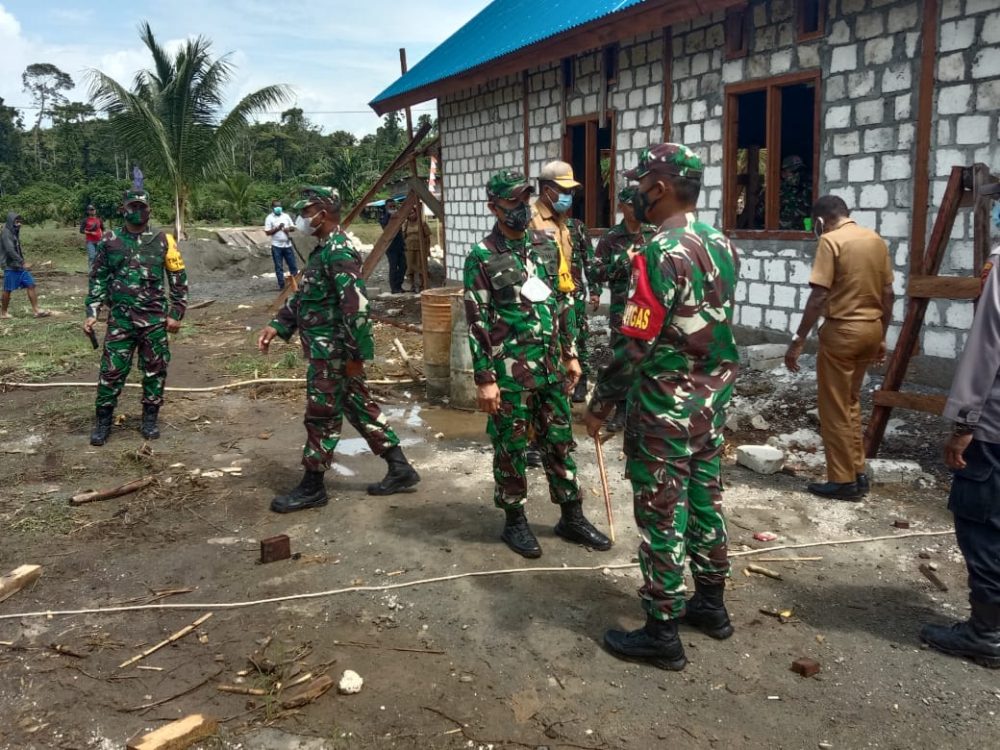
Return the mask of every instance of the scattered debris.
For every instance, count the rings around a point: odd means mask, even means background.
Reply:
[[[0,578],[0,603],[22,589],[37,580],[40,576],[43,568],[39,565],[28,564],[19,566],[9,573]]]
[[[291,556],[290,547],[290,540],[287,535],[282,534],[260,540],[260,562],[264,564],[287,559]]]
[[[209,612],[199,618],[193,623],[177,631],[166,639],[137,655],[119,665],[119,668],[124,668],[150,655],[160,649],[180,639],[192,632],[200,625],[213,616],[213,613]]]
[[[774,541],[778,539],[778,535],[773,532],[767,531],[758,532],[753,535],[753,538],[758,541],[765,542],[769,542]]]
[[[345,695],[356,694],[360,692],[363,686],[363,678],[357,673],[352,670],[345,670],[341,677],[338,686],[338,692]]]
[[[216,690],[220,692],[250,696],[264,696],[268,694],[267,690],[260,688],[254,688],[237,685],[217,685]]]
[[[939,591],[946,592],[949,590],[947,585],[939,578],[935,572],[935,568],[931,568],[931,564],[924,563],[919,565],[919,570]]]
[[[115,498],[138,491],[150,485],[154,481],[154,476],[147,476],[140,479],[134,480],[118,487],[112,489],[102,490],[92,490],[83,492],[73,496],[70,500],[70,505],[76,506],[92,502]]]
[[[751,419],[751,425],[754,429],[759,430],[767,430],[770,428],[770,424],[761,414],[755,414]]]
[[[821,671],[821,667],[820,663],[812,659],[806,658],[800,658],[793,662],[791,669],[795,672],[803,677],[811,677],[817,674]]]
[[[218,722],[212,718],[199,713],[170,723],[127,743],[127,750],[182,750],[201,740],[215,735],[218,730]]]
[[[757,473],[768,475],[776,473],[781,470],[784,460],[784,454],[782,450],[768,445],[744,445],[737,447],[736,458],[737,463]]]
[[[794,621],[794,611],[791,609],[785,609],[781,610],[772,608],[759,608],[761,613],[777,619],[783,624]]]
[[[867,459],[866,470],[872,484],[898,484],[916,482],[924,477],[924,473],[919,463],[908,460],[880,459]]]
[[[910,522],[905,519],[896,519],[893,523],[893,527],[900,529],[910,529]]]
[[[327,675],[322,675],[296,689],[284,694],[281,700],[281,704],[282,708],[289,709],[295,708],[305,705],[314,701],[330,690],[334,683],[332,678]]]
[[[783,580],[782,575],[779,573],[759,565],[750,564],[745,568],[749,572],[764,576],[777,580]]]

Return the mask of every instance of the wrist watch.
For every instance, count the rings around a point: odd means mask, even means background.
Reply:
[[[953,426],[952,434],[956,437],[960,437],[974,434],[975,426],[959,422],[955,422]]]

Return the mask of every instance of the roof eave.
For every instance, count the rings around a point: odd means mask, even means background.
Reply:
[[[638,30],[661,28],[716,11],[746,4],[746,0],[691,0],[679,2],[668,0],[655,1],[635,6],[568,30],[457,74],[382,100],[374,100],[368,104],[379,116],[466,89],[491,80],[550,63],[585,50],[595,49],[635,36]]]

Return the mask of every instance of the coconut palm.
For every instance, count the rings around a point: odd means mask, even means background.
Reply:
[[[237,139],[254,116],[282,104],[288,97],[282,86],[267,86],[244,97],[223,117],[224,90],[234,71],[227,55],[217,58],[211,56],[211,42],[203,36],[188,40],[172,59],[156,39],[148,22],[140,26],[140,37],[152,56],[154,69],[137,72],[131,90],[97,69],[90,71],[91,94],[96,106],[108,114],[117,134],[143,169],[166,178],[172,188],[175,207],[175,233],[182,237],[185,209],[193,186],[225,170]]]

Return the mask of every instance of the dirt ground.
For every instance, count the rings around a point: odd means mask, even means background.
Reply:
[[[498,539],[502,517],[492,506],[491,456],[481,415],[427,406],[418,386],[379,390],[380,401],[424,479],[415,493],[371,498],[363,490],[385,470],[346,425],[326,507],[282,517],[268,511],[269,498],[297,482],[302,435],[302,388],[262,386],[223,394],[171,394],[163,410],[164,437],[145,446],[137,432],[139,392],[128,389],[119,410],[126,416],[103,449],[88,446],[93,394],[89,389],[13,390],[0,394],[0,451],[0,472],[0,573],[30,562],[45,566],[39,582],[0,603],[0,748],[119,748],[134,735],[198,711],[222,719],[221,733],[200,748],[601,748],[969,748],[1000,744],[1000,686],[993,672],[921,649],[918,624],[966,615],[964,568],[951,535],[784,551],[736,559],[728,599],[737,635],[722,643],[685,629],[690,667],[678,674],[616,660],[599,645],[606,627],[641,624],[634,557],[638,543],[618,437],[606,449],[618,532],[614,550],[602,554],[564,543],[551,532],[559,511],[548,502],[542,474],[532,470],[528,513],[545,552],[540,562],[518,559]],[[766,417],[769,429],[733,433],[725,473],[732,550],[899,534],[892,521],[908,519],[911,532],[948,530],[947,479],[935,468],[942,427],[934,421],[901,414],[884,448],[886,456],[921,459],[928,476],[914,486],[880,486],[863,504],[822,502],[802,491],[816,464],[803,460],[795,475],[756,476],[732,463],[733,446],[815,427],[809,377],[790,379],[767,373],[741,378],[741,410]],[[292,346],[277,346],[269,360],[254,357],[251,346],[273,296],[266,258],[258,279],[192,278],[192,301],[216,297],[214,305],[191,313],[174,344],[169,386],[204,386],[254,374],[301,374]],[[552,571],[477,577],[218,610],[191,634],[125,669],[118,666],[209,611],[197,603],[246,601],[362,586],[387,586],[467,572],[544,567]],[[283,709],[277,683],[326,672],[337,680],[346,668],[365,678],[359,695],[329,693],[300,708]],[[376,377],[406,375],[391,346],[395,337],[419,357],[420,335],[379,325]],[[580,432],[578,458],[588,513],[605,528],[593,446]],[[87,488],[112,487],[147,474],[156,478],[148,489],[117,499],[71,508],[68,497]],[[71,616],[21,614],[146,603],[190,608]],[[296,559],[260,565],[258,540],[288,534]],[[417,318],[417,298],[375,296],[374,309],[403,321]],[[46,295],[82,294],[83,276],[52,277]],[[806,680],[789,670],[798,657],[815,658],[823,669]],[[948,591],[939,591],[917,571],[921,562],[935,563]],[[59,380],[93,380],[96,357]],[[747,573],[751,561],[780,572],[781,581]],[[220,692],[219,684],[256,689],[262,696]],[[767,529],[779,537],[763,544],[752,535]]]

